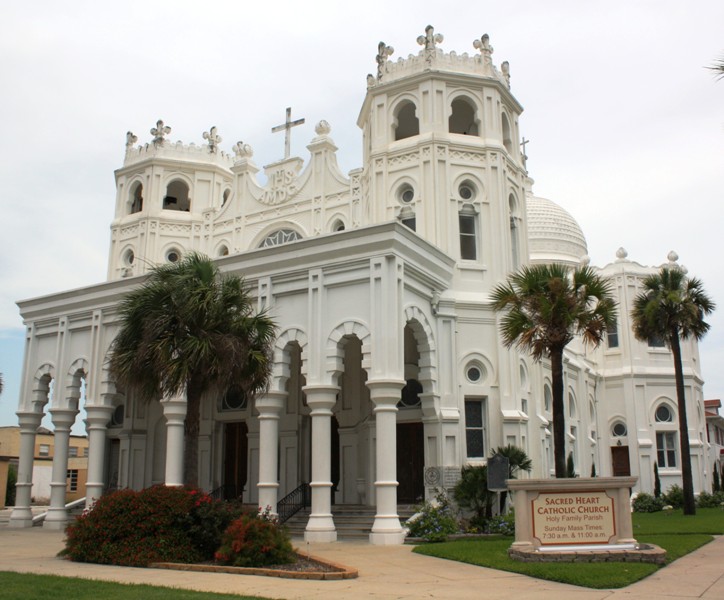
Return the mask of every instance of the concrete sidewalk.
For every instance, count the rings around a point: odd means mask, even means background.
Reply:
[[[383,547],[349,542],[308,545],[309,553],[359,569],[359,579],[336,581],[304,581],[252,576],[115,567],[70,562],[55,557],[63,547],[63,533],[40,528],[14,529],[2,527],[0,531],[0,570],[29,573],[51,574],[127,583],[139,583],[211,592],[253,595],[277,599],[354,599],[358,598],[395,599],[441,598],[450,599],[535,599],[578,600],[619,599],[635,600],[699,598],[717,600],[724,598],[724,537],[719,537],[712,543],[660,570],[648,578],[621,590],[593,590],[535,579],[524,576],[413,554],[410,546]],[[303,543],[295,541],[302,551],[308,550]]]

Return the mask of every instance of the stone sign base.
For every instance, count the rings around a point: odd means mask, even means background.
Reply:
[[[518,549],[511,547],[508,551],[508,555],[515,560],[523,562],[564,562],[587,563],[616,562],[636,562],[658,564],[666,564],[666,550],[652,544],[639,544],[630,549],[625,549],[611,545],[611,549],[604,546],[600,546],[594,549],[588,549],[584,550],[570,547],[553,551],[542,551],[538,549],[530,550]]]
[[[597,478],[506,480],[512,495],[515,509],[515,540],[509,552],[510,556],[519,560],[597,562],[614,561],[662,562],[666,553],[659,548],[639,545],[633,536],[629,498],[631,489],[636,481],[636,477],[603,477]]]

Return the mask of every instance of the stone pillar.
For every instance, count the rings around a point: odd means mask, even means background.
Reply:
[[[278,491],[279,425],[280,415],[286,403],[287,392],[271,391],[256,399],[255,405],[259,415],[259,480],[257,485],[258,491],[258,505],[263,508],[270,506],[273,514],[277,514]]]
[[[86,487],[86,508],[90,508],[101,496],[105,487],[104,476],[106,441],[108,423],[114,410],[112,406],[86,406],[87,417],[85,421],[89,444],[88,457],[88,467]]]
[[[50,408],[50,412],[54,428],[54,451],[52,471],[50,506],[43,524],[44,528],[63,530],[67,524],[69,518],[66,507],[66,496],[70,430],[75,421],[78,411],[74,408]]]
[[[369,539],[371,544],[382,545],[394,545],[404,543],[405,533],[401,526],[397,512],[396,433],[396,423],[397,405],[405,382],[400,380],[372,380],[367,382],[371,399],[375,406],[373,411],[376,419],[376,479],[375,483],[377,511]]]
[[[40,425],[43,413],[32,412],[17,412],[20,429],[20,446],[19,463],[16,487],[16,499],[9,523],[9,527],[22,528],[32,526],[31,498],[32,494],[32,482],[35,451],[35,442],[37,429]]]
[[[161,401],[164,416],[167,422],[165,480],[165,486],[184,486],[184,423],[187,411],[187,404],[185,398],[176,397]]]
[[[314,385],[304,387],[310,412],[312,427],[312,449],[311,514],[305,532],[305,542],[333,542],[337,540],[337,535],[331,511],[331,423],[332,409],[336,401],[336,397],[339,391],[339,387],[330,385],[325,386]]]

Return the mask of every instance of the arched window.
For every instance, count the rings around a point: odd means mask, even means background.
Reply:
[[[224,244],[219,247],[218,254],[218,256],[221,257],[228,256],[229,254],[229,249],[227,245]]]
[[[229,198],[231,193],[231,189],[227,188],[228,189],[225,189],[223,193],[221,206],[224,207],[227,202]]]
[[[332,231],[335,232],[343,231],[345,230],[345,226],[344,222],[340,219],[336,219],[338,220],[335,220],[332,226]]]
[[[551,411],[552,401],[552,397],[551,388],[546,384],[544,387],[544,409],[547,413]]]
[[[503,144],[508,153],[512,154],[513,145],[512,140],[511,128],[506,114],[502,113],[501,117],[502,125],[502,132]]]
[[[454,100],[451,104],[451,114],[449,118],[449,132],[453,133],[478,136],[478,127],[475,108],[471,101],[467,98],[459,97]]]
[[[141,182],[137,182],[133,187],[131,193],[131,209],[130,213],[134,214],[142,211],[143,207],[143,186]]]
[[[173,180],[168,184],[165,196],[163,200],[163,209],[169,210],[189,212],[190,208],[189,187],[183,180]]]
[[[416,115],[416,108],[414,103],[410,101],[406,101],[401,103],[396,112],[395,125],[395,141],[419,135],[419,120]]]
[[[569,418],[576,418],[577,414],[575,398],[572,392],[569,392],[568,397]]]
[[[297,231],[290,229],[280,229],[270,234],[263,240],[259,246],[260,248],[269,247],[280,245],[295,241],[301,239],[300,235]]]

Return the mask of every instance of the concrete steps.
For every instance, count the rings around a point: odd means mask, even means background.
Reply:
[[[338,539],[351,540],[367,540],[373,525],[376,511],[376,507],[360,505],[336,505],[332,507],[332,512]],[[304,538],[304,533],[311,510],[309,507],[300,511],[288,520],[286,524],[293,538]],[[401,504],[398,508],[398,514],[402,523],[415,513],[415,507]]]

